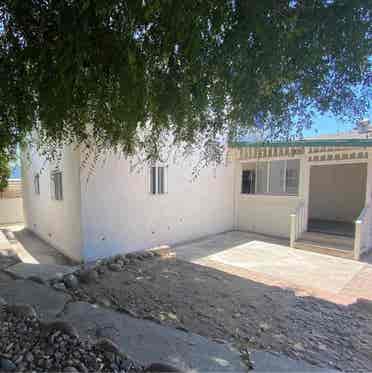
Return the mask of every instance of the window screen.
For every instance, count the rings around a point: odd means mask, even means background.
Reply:
[[[267,182],[268,166],[268,162],[258,162],[257,165],[257,175],[256,173],[257,181],[257,193],[267,193]]]
[[[156,167],[154,166],[153,165],[150,169],[150,193],[152,194],[156,194]]]
[[[286,174],[286,192],[287,194],[298,195],[299,183],[300,164],[300,160],[296,159],[294,160],[289,160],[287,161]]]
[[[150,169],[150,193],[153,194],[164,194],[165,192],[166,184],[165,186],[166,174],[165,176],[166,171],[166,167],[162,166],[152,166]]]
[[[36,174],[34,177],[34,188],[35,194],[40,194],[40,178],[39,174]]]
[[[58,171],[54,172],[53,172],[51,176],[51,185],[52,199],[59,200],[63,200],[63,196],[62,177],[62,173]]]
[[[244,194],[254,194],[255,192],[255,170],[243,170],[242,173],[242,180],[241,193]]]
[[[158,167],[158,193],[160,194],[164,194],[165,176],[164,167]]]
[[[270,162],[269,188],[269,193],[276,194],[282,194],[286,191],[284,191],[285,185],[284,181],[285,175],[286,161],[284,160],[282,161],[274,161]]]

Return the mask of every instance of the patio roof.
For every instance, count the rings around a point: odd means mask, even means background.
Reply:
[[[269,147],[278,147],[276,148],[285,147],[372,147],[372,138],[351,138],[347,139],[309,139],[289,141],[260,142],[232,142],[228,145],[232,148],[239,148],[246,147],[250,148]]]

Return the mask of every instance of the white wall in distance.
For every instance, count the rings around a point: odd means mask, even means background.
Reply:
[[[74,260],[82,260],[82,254],[81,214],[80,181],[80,151],[71,149],[73,147],[66,147],[60,164],[60,168],[63,173],[63,201],[52,200],[51,195],[50,171],[56,166],[52,164],[45,163],[43,158],[33,151],[31,157],[31,162],[24,159],[22,163],[23,171],[24,210],[26,227],[69,257]],[[40,195],[36,194],[34,188],[34,176],[40,172]]]
[[[23,214],[23,205],[22,198],[10,198],[6,199],[0,199],[0,224],[4,224],[15,223],[23,222],[24,219]]]
[[[131,171],[131,161],[113,155],[108,157],[104,167],[97,167],[95,173],[90,179],[88,183],[82,181],[81,185],[82,195],[82,208],[84,239],[84,258],[89,259],[107,256],[122,252],[128,252],[166,244],[172,244],[212,234],[233,229],[233,165],[226,166],[221,165],[216,168],[211,167],[202,169],[198,178],[192,181],[192,170],[196,160],[190,158],[168,164],[167,177],[167,193],[163,195],[151,195],[149,191],[148,167],[144,167]]]

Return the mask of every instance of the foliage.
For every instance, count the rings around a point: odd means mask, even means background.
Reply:
[[[0,0],[0,149],[10,149],[36,128],[44,144],[53,149],[62,143],[83,143],[89,149],[92,142],[100,148],[117,148],[130,155],[141,148],[149,159],[158,157],[160,140],[165,133],[171,133],[174,143],[194,144],[201,139],[214,157],[219,137],[227,132],[230,140],[254,128],[266,129],[273,138],[294,134],[311,123],[313,111],[328,112],[355,121],[367,110],[370,91],[371,19],[371,0],[144,0],[140,1],[118,0],[95,1],[91,0]]]
[[[4,155],[0,153],[0,192],[4,190],[7,187],[8,183],[8,178],[10,177],[11,171],[9,162],[9,158]]]

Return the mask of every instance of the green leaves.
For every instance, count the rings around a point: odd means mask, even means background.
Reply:
[[[12,148],[36,127],[45,142],[58,143],[86,143],[89,137],[102,147],[118,147],[127,154],[143,149],[150,158],[156,158],[161,135],[170,130],[175,141],[191,144],[203,136],[212,142],[222,133],[238,136],[256,127],[266,129],[274,136],[287,136],[310,124],[312,110],[327,111],[354,121],[368,108],[371,93],[367,78],[370,73],[371,38],[371,0],[329,0],[312,1],[243,0],[135,1],[109,0],[100,2],[71,0],[49,1],[0,0],[0,150]],[[137,136],[144,128],[146,136]]]

